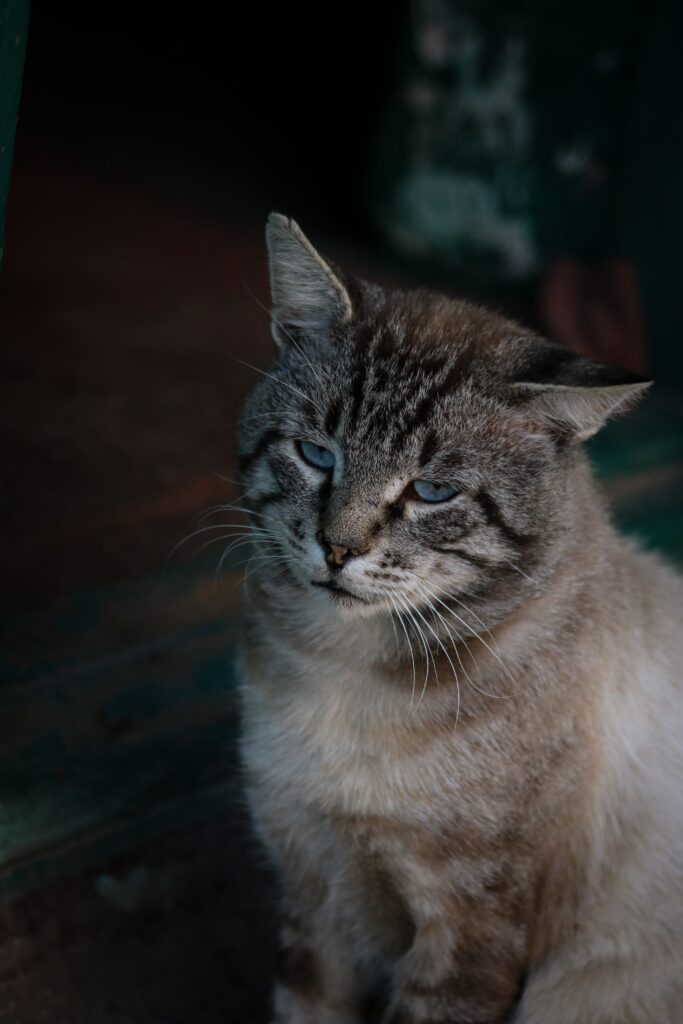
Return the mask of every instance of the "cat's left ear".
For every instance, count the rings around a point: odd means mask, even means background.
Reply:
[[[627,411],[641,398],[652,382],[624,371],[598,364],[547,341],[534,339],[528,349],[522,366],[518,368],[512,387],[515,404],[522,404],[525,411],[565,434],[584,440],[596,433],[608,418]]]
[[[278,213],[271,213],[268,218],[266,230],[272,303],[272,331],[275,342],[280,349],[286,349],[301,332],[314,334],[328,331],[334,326],[350,319],[353,311],[351,299],[345,286],[338,274],[318,253],[303,233],[295,221]]]

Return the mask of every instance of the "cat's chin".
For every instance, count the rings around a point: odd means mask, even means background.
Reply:
[[[373,614],[382,608],[382,601],[373,596],[359,595],[333,581],[311,581],[311,587],[327,607],[345,617]]]

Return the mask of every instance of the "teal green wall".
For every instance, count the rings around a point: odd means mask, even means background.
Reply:
[[[21,90],[29,13],[29,0],[0,0],[0,263],[4,252],[4,231],[7,202],[9,193],[14,142]]]

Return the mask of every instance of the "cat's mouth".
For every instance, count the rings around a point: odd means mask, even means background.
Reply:
[[[328,590],[335,601],[343,603],[347,600],[351,602],[357,602],[365,604],[370,604],[371,602],[365,598],[353,593],[340,585],[336,580],[332,579],[324,581],[311,580],[312,585],[318,587]]]

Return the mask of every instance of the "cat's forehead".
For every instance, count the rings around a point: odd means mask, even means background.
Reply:
[[[349,364],[363,362],[369,369],[377,362],[385,364],[387,372],[396,379],[410,375],[414,380],[437,375],[447,366],[453,370],[449,382],[453,389],[468,376],[505,380],[510,374],[516,359],[516,341],[526,333],[514,322],[464,301],[451,299],[424,291],[383,293],[382,302],[365,302],[358,316],[347,326],[342,345],[343,363],[348,371]]]
[[[501,428],[500,404],[495,397],[505,389],[505,360],[499,352],[510,344],[511,323],[468,305],[413,292],[386,304],[349,327],[336,373],[336,387],[331,391],[327,430],[343,434],[346,443],[384,457],[389,453],[410,453],[424,463],[431,453],[446,442],[468,435],[468,443],[486,443],[486,438]]]
[[[460,450],[487,452],[493,437],[505,430],[507,417],[497,387],[478,351],[477,336],[441,321],[427,326],[424,317],[415,318],[412,310],[391,310],[385,315],[369,317],[349,331],[345,350],[327,398],[326,433],[337,438],[356,463],[386,467],[390,462],[403,467],[408,456],[414,467],[425,466],[447,450],[453,459]],[[483,338],[483,346],[492,343],[492,338]]]
[[[379,394],[373,392],[371,380],[367,391],[349,395],[333,434],[348,452],[362,455],[365,462],[385,466],[391,462],[401,466],[408,459],[417,466],[425,466],[446,452],[452,459],[460,451],[484,453],[491,448],[492,438],[501,436],[507,428],[505,412],[495,400],[480,393],[470,381],[463,381],[456,390],[447,385],[441,392],[438,377],[431,387],[427,381],[415,389],[396,387]]]

